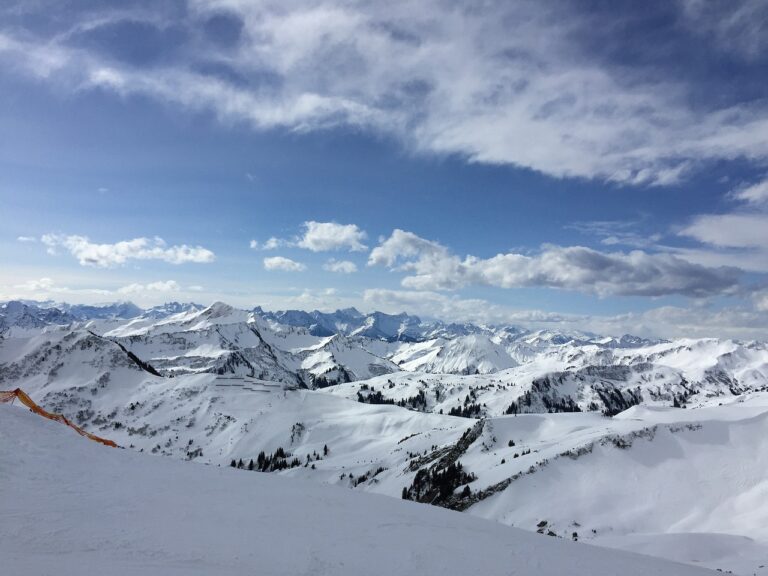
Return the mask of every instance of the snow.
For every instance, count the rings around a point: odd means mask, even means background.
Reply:
[[[92,432],[144,453],[143,466],[150,453],[195,462],[194,470],[204,471],[283,448],[303,464],[271,474],[269,482],[310,482],[312,486],[333,484],[349,493],[369,492],[400,500],[401,491],[457,443],[478,420],[448,416],[449,411],[474,405],[483,420],[481,435],[458,455],[464,468],[477,477],[468,487],[481,501],[465,501],[465,516],[478,516],[535,532],[543,519],[549,530],[568,540],[577,531],[580,540],[745,574],[765,574],[762,558],[768,557],[768,483],[766,424],[768,409],[768,344],[711,339],[684,339],[668,342],[543,331],[531,333],[506,327],[455,326],[416,324],[413,316],[362,315],[356,312],[288,314],[295,322],[318,321],[347,327],[334,335],[315,335],[314,329],[278,324],[274,315],[236,309],[220,302],[205,309],[192,305],[173,305],[125,319],[112,310],[97,311],[81,322],[51,308],[19,303],[0,308],[0,389],[22,388],[45,408],[62,413]],[[424,398],[414,409],[357,402],[374,392],[392,403]],[[361,327],[374,325],[398,332],[372,339],[348,335]],[[413,333],[416,327],[431,336],[418,342],[392,340]],[[131,357],[128,351],[164,375],[160,377]],[[547,413],[565,407],[586,411],[579,413]],[[257,483],[262,474],[238,471]],[[312,391],[323,379],[334,386]],[[514,402],[520,415],[504,415]]]
[[[239,575],[251,573],[270,575],[353,575],[438,574],[442,576],[474,574],[560,575],[689,576],[709,573],[700,569],[642,556],[544,537],[445,510],[270,475],[223,468],[198,466],[100,446],[85,440],[57,423],[46,421],[15,406],[0,406],[0,476],[3,486],[0,498],[0,517],[13,520],[0,523],[0,551],[5,575],[54,574],[61,576],[89,574],[198,575]]]

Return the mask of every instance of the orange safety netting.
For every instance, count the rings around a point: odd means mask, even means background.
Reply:
[[[44,417],[64,424],[72,428],[81,435],[99,443],[112,447],[118,447],[113,441],[96,436],[86,431],[74,424],[64,416],[60,414],[51,413],[43,409],[39,406],[24,392],[20,388],[10,391],[0,391],[0,403],[9,403],[17,399],[23,404],[28,407],[31,411]]]

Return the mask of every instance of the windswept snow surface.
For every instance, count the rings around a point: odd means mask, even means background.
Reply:
[[[3,576],[98,574],[104,576],[129,574],[156,575],[331,575],[338,576],[423,574],[445,576],[469,574],[535,576],[615,576],[692,576],[712,573],[701,569],[648,557],[545,537],[445,510],[306,482],[227,468],[205,467],[100,446],[85,440],[59,424],[44,420],[16,406],[0,406],[0,554]]]

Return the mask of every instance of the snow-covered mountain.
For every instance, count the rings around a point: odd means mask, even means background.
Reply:
[[[67,325],[77,320],[74,316],[57,308],[44,308],[31,303],[16,301],[11,301],[0,304],[0,333],[6,332],[13,328],[24,329],[41,329],[49,325]]]
[[[424,325],[418,317],[409,315],[405,313],[394,315],[377,312],[365,315],[354,308],[342,309],[332,313],[326,313],[316,310],[309,312],[297,310],[290,310],[274,312],[265,312],[258,306],[254,312],[266,319],[285,325],[306,328],[311,334],[319,336],[327,336],[335,334],[341,334],[347,336],[360,336],[372,339],[391,341],[414,341],[422,339],[425,335],[425,326],[429,331],[434,327],[430,324]]]
[[[767,574],[758,558],[768,553],[768,533],[763,533],[762,479],[765,475],[762,421],[768,414],[768,347],[765,343],[710,339],[683,339],[670,342],[480,326],[450,338],[446,333],[413,341],[364,336],[357,332],[316,335],[311,329],[283,324],[265,314],[217,303],[208,307],[173,305],[125,319],[102,317],[78,320],[58,309],[11,302],[2,308],[5,327],[0,335],[0,389],[22,388],[44,407],[62,413],[90,431],[138,450],[221,466],[253,460],[255,469],[447,507],[535,531],[747,573]],[[654,503],[662,486],[668,491],[664,514],[651,518]],[[700,478],[703,486],[691,491],[690,477]],[[591,483],[593,469],[607,480]]]
[[[80,575],[86,572],[103,574],[186,575],[303,574],[344,576],[410,574],[453,576],[480,573],[492,576],[508,574],[511,566],[519,576],[609,576],[619,573],[629,576],[703,576],[710,571],[645,556],[542,537],[524,531],[435,508],[352,493],[304,481],[271,477],[228,468],[205,467],[164,460],[96,445],[76,435],[58,423],[47,421],[13,406],[0,406],[0,470],[4,470],[0,517],[14,520],[0,523],[0,553],[4,573],[10,576],[34,574]]]

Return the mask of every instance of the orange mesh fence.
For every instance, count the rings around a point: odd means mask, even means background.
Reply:
[[[64,424],[70,427],[83,436],[110,447],[118,447],[113,441],[99,437],[88,432],[73,423],[63,415],[48,412],[39,406],[24,392],[20,388],[10,391],[0,391],[0,403],[9,403],[17,399],[24,405],[28,407],[31,411],[44,417]]]

